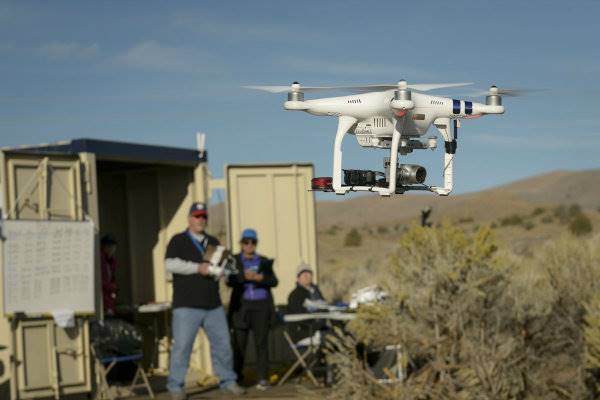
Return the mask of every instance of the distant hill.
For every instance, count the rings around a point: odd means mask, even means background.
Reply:
[[[432,217],[438,219],[443,216],[451,219],[472,218],[479,221],[490,221],[506,215],[520,212],[533,206],[545,206],[576,203],[585,208],[600,208],[600,169],[581,171],[558,171],[517,181],[509,184],[478,192],[442,197],[426,194],[408,195],[383,198],[376,195],[365,196],[343,201],[322,201],[317,203],[317,219],[319,228],[335,225],[350,226],[360,226],[366,224],[388,224],[392,221],[402,222],[419,217],[421,209],[430,205],[434,210]]]
[[[564,234],[569,234],[568,210],[579,206],[592,222],[594,232],[600,231],[600,169],[582,171],[558,171],[528,178],[478,192],[441,197],[430,194],[411,194],[389,198],[383,198],[376,195],[368,195],[340,201],[317,201],[317,225],[319,282],[326,297],[330,299],[345,298],[354,290],[376,282],[377,277],[385,276],[388,256],[395,247],[399,237],[410,224],[419,223],[421,210],[428,206],[432,207],[431,221],[435,224],[445,220],[471,232],[483,224],[491,224],[500,243],[521,254],[528,254],[533,247]],[[209,229],[223,238],[225,233],[224,205],[219,203],[210,209]],[[354,247],[345,245],[345,240],[351,229],[356,229],[362,244]]]

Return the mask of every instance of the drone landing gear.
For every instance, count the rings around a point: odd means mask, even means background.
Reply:
[[[457,146],[458,128],[458,121],[455,119],[452,120],[452,125],[450,118],[439,118],[434,121],[434,124],[444,139],[445,143],[444,166],[444,187],[438,187],[434,186],[430,188],[431,191],[443,196],[448,196],[453,189],[453,164]]]
[[[457,146],[458,126],[457,120],[448,118],[439,118],[435,120],[434,124],[445,141],[444,168],[444,187],[423,185],[426,173],[425,168],[415,165],[398,164],[398,153],[404,116],[396,118],[390,149],[390,156],[385,165],[386,169],[385,179],[374,177],[383,174],[375,171],[351,170],[342,170],[342,141],[347,132],[357,123],[357,119],[349,116],[340,116],[334,145],[333,176],[313,179],[312,190],[334,192],[339,195],[343,195],[351,191],[363,191],[376,192],[383,196],[389,196],[393,194],[400,194],[410,191],[430,191],[442,196],[448,196],[453,191],[453,168],[454,158]],[[344,183],[342,186],[342,174],[344,174]]]
[[[357,119],[349,116],[340,116],[334,145],[332,188],[335,193],[339,195],[343,195],[350,191],[366,191],[377,192],[382,196],[390,196],[396,192],[396,174],[390,174],[388,187],[355,185],[346,185],[342,186],[342,142],[344,137],[353,125],[357,123]],[[392,137],[392,142],[390,148],[390,169],[395,172],[397,167],[398,150],[403,122],[403,116],[396,120],[395,128]]]

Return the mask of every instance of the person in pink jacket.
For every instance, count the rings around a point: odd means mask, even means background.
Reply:
[[[111,235],[107,234],[102,237],[101,242],[101,265],[102,291],[103,307],[105,315],[115,315],[116,311],[117,285],[116,280],[116,273],[117,263],[115,255],[117,244],[115,238]]]

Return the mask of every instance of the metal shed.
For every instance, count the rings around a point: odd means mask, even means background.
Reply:
[[[138,305],[153,302],[171,301],[171,284],[164,267],[164,254],[169,237],[186,228],[187,211],[192,201],[208,201],[208,177],[205,151],[92,139],[76,139],[71,141],[23,147],[0,149],[0,207],[3,219],[56,220],[93,220],[99,237],[106,233],[114,235],[119,243],[116,256],[119,261],[117,280],[120,289],[118,301],[127,313],[127,306],[133,312]],[[0,397],[4,398],[8,386],[12,384],[12,398],[31,398],[91,391],[91,378],[89,368],[88,327],[84,317],[69,335],[56,334],[52,320],[43,316],[28,316],[11,329],[9,316],[0,314],[0,344],[9,347],[0,352]],[[206,374],[211,373],[210,359],[206,341],[200,338],[191,361],[196,370]],[[18,359],[11,363],[10,354],[24,354],[25,347],[36,348],[39,356],[59,362],[47,364],[28,362]],[[166,344],[156,357],[155,365],[166,367]],[[16,343],[20,348],[12,350],[10,336],[13,331],[20,335]],[[57,352],[72,347],[75,357],[62,357]],[[55,370],[48,370],[45,365],[55,365]],[[72,376],[71,382],[62,378]],[[0,313],[3,309],[0,295]]]
[[[165,312],[148,321],[149,315],[136,314],[137,306],[153,302],[169,302],[172,296],[171,281],[164,268],[164,254],[170,237],[186,228],[188,209],[193,201],[209,201],[211,189],[224,189],[226,193],[226,219],[227,243],[237,252],[240,230],[250,226],[256,228],[261,236],[260,252],[276,259],[276,269],[281,283],[274,293],[277,304],[285,304],[290,290],[294,287],[296,266],[302,261],[311,263],[318,272],[314,195],[309,189],[314,167],[309,163],[227,165],[222,180],[209,180],[206,151],[91,139],[75,139],[67,142],[0,149],[0,211],[3,219],[80,221],[89,218],[96,227],[96,243],[103,234],[112,233],[118,243],[116,256],[118,260],[117,280],[120,290],[117,300],[123,314],[130,314],[133,321],[150,327],[146,363],[164,372],[168,365],[168,323]],[[47,315],[27,316],[17,321],[4,313],[3,295],[0,296],[0,398],[21,399],[89,392],[92,388],[88,319],[82,315],[69,331],[59,329]],[[212,372],[208,342],[201,332],[194,347],[187,379],[191,386],[204,381]],[[273,363],[284,363],[290,354],[275,333],[271,338],[272,358]],[[96,310],[101,310],[100,271],[96,268]],[[33,354],[44,363],[25,358]],[[224,290],[221,297],[228,303],[228,293]],[[3,259],[0,253],[0,281]],[[250,363],[254,358],[250,347]]]

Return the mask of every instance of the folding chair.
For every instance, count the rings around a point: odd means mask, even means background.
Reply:
[[[315,386],[319,386],[319,384],[311,370],[313,365],[317,360],[316,356],[311,361],[307,363],[309,357],[317,353],[321,344],[321,334],[318,330],[311,336],[305,338],[295,343],[290,336],[288,332],[284,329],[283,334],[289,346],[296,358],[294,363],[287,371],[278,383],[278,386],[283,385],[288,378],[300,367],[302,367],[307,377],[312,381]]]
[[[146,374],[143,369],[141,362],[143,358],[143,353],[139,353],[128,355],[113,356],[97,357],[94,346],[90,346],[95,361],[96,371],[98,378],[98,386],[97,399],[108,399],[113,400],[121,396],[115,396],[114,392],[118,392],[115,387],[110,385],[107,378],[110,371],[120,362],[134,362],[136,366],[136,373],[129,387],[130,392],[137,388],[145,388],[150,398],[155,397]],[[144,381],[137,383],[140,378]]]

